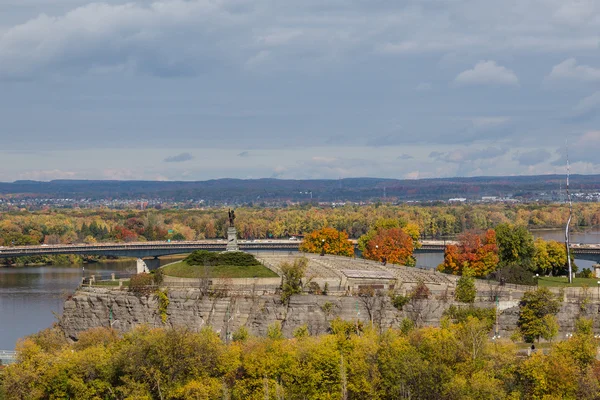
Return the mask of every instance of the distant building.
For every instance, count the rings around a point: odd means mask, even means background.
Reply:
[[[451,203],[454,202],[459,202],[461,203],[466,202],[467,199],[465,198],[452,198],[447,201]]]
[[[495,202],[499,200],[497,196],[482,196],[481,201],[484,202]]]

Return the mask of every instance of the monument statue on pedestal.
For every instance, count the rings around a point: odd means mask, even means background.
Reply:
[[[227,242],[226,251],[239,251],[239,247],[237,241],[237,231],[234,225],[235,218],[236,218],[234,210],[230,209],[228,212],[229,224],[227,231],[227,236],[228,240]]]
[[[234,210],[232,210],[230,209],[228,213],[229,221],[229,225],[230,227],[234,227],[234,222],[236,217],[235,214]]]

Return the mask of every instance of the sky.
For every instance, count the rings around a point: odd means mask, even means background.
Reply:
[[[370,177],[408,179],[458,176],[564,174],[567,147],[572,173],[600,173],[600,2],[596,0],[177,0],[100,1],[74,0],[1,0],[0,9],[0,181],[70,179],[202,180],[220,178],[266,178],[304,179]]]

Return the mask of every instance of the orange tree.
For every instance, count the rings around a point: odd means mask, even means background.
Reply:
[[[363,252],[363,257],[368,259],[381,261],[385,260],[390,263],[411,266],[416,266],[416,261],[413,256],[414,244],[413,238],[400,227],[385,229],[378,229],[375,233],[365,245]]]
[[[438,270],[460,276],[465,268],[469,268],[475,276],[485,276],[494,271],[497,267],[499,259],[495,231],[491,229],[481,234],[471,231],[466,232],[459,237],[459,245],[447,245],[445,252],[444,262],[438,266]]]
[[[307,235],[305,237],[300,247],[301,251],[313,253],[321,253],[322,251],[326,254],[330,254],[341,255],[350,257],[354,255],[354,246],[348,239],[347,233],[343,231],[339,231],[330,227],[325,227],[321,229],[314,231]]]

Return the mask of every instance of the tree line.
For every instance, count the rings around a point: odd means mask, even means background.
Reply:
[[[506,339],[489,340],[490,321],[470,316],[463,317],[445,318],[439,327],[391,329],[381,332],[353,321],[332,320],[329,334],[311,336],[305,326],[297,328],[292,339],[283,338],[279,322],[269,326],[267,338],[252,337],[244,327],[236,331],[227,343],[208,327],[197,332],[185,329],[151,329],[143,326],[123,335],[107,328],[95,328],[81,334],[77,342],[69,343],[57,328],[47,329],[18,343],[18,362],[0,370],[0,399],[224,399],[523,399],[597,399],[600,394],[600,362],[596,360],[596,342],[587,319],[578,320],[574,334],[570,339],[553,344],[546,352],[536,351],[528,357],[523,348]]]

